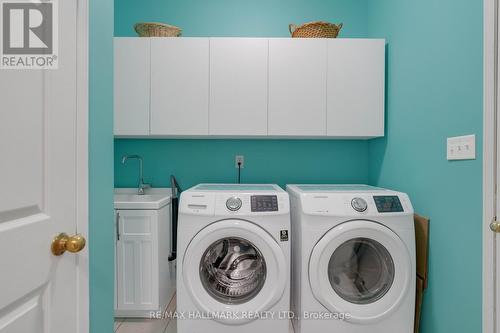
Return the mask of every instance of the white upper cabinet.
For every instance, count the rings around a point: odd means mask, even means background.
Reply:
[[[327,70],[327,39],[293,39],[269,39],[269,97],[268,134],[272,136],[326,136],[326,92]]]
[[[338,137],[376,137],[384,135],[384,102],[385,80],[385,41],[374,39],[337,39],[328,41],[327,127],[327,135]]]
[[[151,135],[177,135],[181,136],[188,135],[208,135],[209,79],[209,39],[205,38],[151,38]]]
[[[146,38],[115,38],[114,46],[115,50],[114,73],[114,135],[130,135],[132,136],[149,135],[149,119],[150,89],[150,39]]]
[[[115,38],[115,136],[197,137],[272,137],[307,138],[371,138],[384,136],[385,68],[385,41],[380,39],[320,39],[266,38]]]
[[[212,38],[210,42],[210,118],[209,135],[258,136],[267,136],[268,62],[268,39],[246,38]]]

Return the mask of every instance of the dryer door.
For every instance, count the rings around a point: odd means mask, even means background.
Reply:
[[[201,312],[210,314],[212,319],[228,324],[242,324],[256,318],[249,315],[269,310],[282,296],[286,287],[289,268],[284,254],[276,240],[262,228],[253,223],[241,220],[232,219],[215,222],[199,232],[189,244],[183,260],[183,278],[190,296],[198,306]]]
[[[408,249],[399,237],[390,229],[380,224],[370,221],[357,220],[344,223],[332,229],[323,236],[313,249],[309,263],[309,280],[312,291],[316,299],[332,313],[347,314],[351,316],[350,321],[367,323],[377,321],[382,319],[396,309],[410,288],[411,276],[415,274]]]

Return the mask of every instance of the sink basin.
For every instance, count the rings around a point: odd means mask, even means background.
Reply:
[[[169,189],[154,189],[146,190],[146,193],[143,195],[137,195],[137,189],[116,189],[114,197],[114,209],[124,209],[147,210],[156,210],[161,208],[169,204],[171,199]]]

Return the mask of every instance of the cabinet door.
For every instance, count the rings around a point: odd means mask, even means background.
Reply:
[[[117,310],[153,310],[158,308],[158,256],[156,235],[158,234],[157,225],[157,211],[123,210],[117,210],[117,217],[116,252],[117,270],[116,274],[117,304]]]
[[[209,77],[209,38],[151,38],[151,78],[151,135],[208,135]]]
[[[337,39],[328,41],[328,92],[327,135],[339,137],[375,137],[384,135],[384,105],[385,73],[385,40],[355,39]]]
[[[114,135],[149,135],[149,129],[150,86],[150,39],[146,38],[114,38],[114,45],[115,50],[114,71]]]
[[[269,39],[269,48],[269,135],[280,136],[326,136],[326,84],[327,62],[327,43],[325,39]]]
[[[210,135],[226,135],[263,136],[267,135],[267,105],[268,83],[268,40],[252,38],[215,38],[210,40],[210,106],[209,111]]]

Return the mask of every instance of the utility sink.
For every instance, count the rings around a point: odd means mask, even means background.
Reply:
[[[144,195],[139,195],[137,188],[116,188],[114,196],[114,209],[149,210],[157,210],[169,204],[171,200],[171,188],[154,188],[146,189]]]

